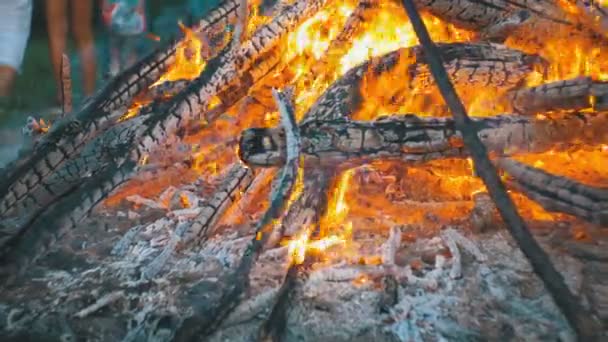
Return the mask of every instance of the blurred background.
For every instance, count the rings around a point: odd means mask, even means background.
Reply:
[[[31,35],[25,55],[22,72],[17,81],[14,94],[15,99],[11,105],[14,109],[22,111],[31,111],[44,110],[49,106],[54,105],[55,96],[54,83],[49,56],[44,6],[45,0],[34,0]],[[167,39],[179,31],[177,23],[179,19],[186,23],[191,22],[217,4],[220,0],[147,0],[147,10],[149,29],[149,33],[160,37],[162,41]],[[100,1],[96,1],[95,20],[95,31],[98,62],[98,77],[100,86],[107,68],[109,57],[107,53],[107,35],[101,21]],[[72,47],[70,53],[74,81],[75,103],[79,102],[81,95],[79,91],[79,78],[78,55]],[[161,43],[148,38],[143,50],[151,49]],[[4,117],[0,119],[7,119],[5,115],[0,115]]]
[[[17,151],[23,140],[21,129],[25,124],[28,116],[47,119],[52,117],[52,112],[57,111],[56,90],[50,58],[45,11],[45,0],[34,0],[31,31],[22,67],[22,72],[18,75],[11,100],[0,108],[0,167],[16,156]],[[140,51],[144,54],[180,32],[177,24],[180,20],[185,24],[191,24],[220,2],[220,0],[146,0],[146,11],[148,26],[146,38],[141,40]],[[97,89],[106,81],[109,63],[108,42],[108,33],[102,22],[101,11],[101,0],[95,0],[95,46],[97,54]],[[75,109],[83,99],[80,66],[77,52],[73,45],[73,40],[68,39],[69,48],[68,52],[72,69],[74,100]],[[150,38],[159,37],[160,41]]]

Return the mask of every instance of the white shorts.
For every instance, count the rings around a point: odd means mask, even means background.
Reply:
[[[30,33],[31,20],[32,14],[32,0],[0,0],[0,65],[9,66],[19,71],[21,67]]]

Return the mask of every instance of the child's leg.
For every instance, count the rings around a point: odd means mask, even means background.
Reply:
[[[71,21],[73,34],[80,56],[83,76],[85,95],[92,95],[95,89],[96,77],[96,55],[92,25],[93,25],[93,0],[71,0]]]
[[[57,101],[61,103],[61,71],[62,55],[67,52],[67,32],[68,28],[67,5],[67,0],[47,0],[45,8],[46,12],[47,30],[49,38],[49,47],[50,55],[57,87]]]

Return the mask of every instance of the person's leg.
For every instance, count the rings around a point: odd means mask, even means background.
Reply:
[[[67,51],[67,32],[68,28],[67,7],[67,0],[46,0],[46,12],[47,30],[49,38],[49,43],[50,55],[57,87],[57,98],[58,102],[61,102],[61,71],[62,55]]]
[[[11,94],[16,76],[21,67],[25,51],[29,37],[32,11],[32,0],[11,0],[13,1],[0,2],[0,45],[2,48],[0,51],[0,98],[8,99]]]
[[[92,95],[95,89],[97,64],[96,66],[96,55],[93,31],[93,0],[70,0],[71,10],[71,20],[73,36],[80,55],[83,77],[85,95]]]

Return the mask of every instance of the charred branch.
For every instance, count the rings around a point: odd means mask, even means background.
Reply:
[[[466,157],[470,155],[462,142],[462,135],[457,131],[453,118],[433,118],[410,115],[396,115],[380,118],[374,121],[355,121],[345,120],[309,121],[300,126],[302,138],[302,153],[309,161],[328,166],[341,164],[354,166],[376,160],[401,160],[411,162],[420,162],[443,158]],[[570,149],[581,144],[594,145],[608,140],[607,132],[603,128],[607,124],[605,115],[594,113],[578,113],[576,114],[565,114],[549,118],[537,118],[529,116],[503,115],[473,119],[472,124],[477,130],[479,138],[490,152],[497,155],[511,155],[523,153],[538,153],[554,150]],[[241,136],[239,152],[242,160],[250,165],[267,167],[281,165],[285,159],[285,140],[283,131],[279,128],[252,128],[244,131]]]
[[[431,71],[440,91],[454,118],[456,127],[462,133],[464,144],[471,153],[478,174],[485,184],[501,215],[510,233],[531,264],[534,271],[541,279],[581,340],[593,340],[599,337],[600,326],[596,319],[592,318],[565,284],[563,277],[555,268],[545,251],[537,243],[523,220],[517,211],[513,202],[500,179],[496,169],[489,159],[485,146],[479,138],[477,132],[470,119],[451,82],[443,63],[441,54],[431,39],[427,30],[412,0],[404,0],[404,5],[417,35],[428,59]]]
[[[513,109],[522,114],[532,114],[550,111],[567,110],[575,110],[590,109],[599,111],[608,109],[608,82],[599,81],[595,81],[590,77],[580,77],[578,78],[554,82],[534,87],[517,90],[511,92],[507,95],[513,107]]]
[[[265,232],[265,228],[275,220],[279,219],[283,215],[286,199],[290,197],[295,185],[297,173],[299,166],[299,136],[295,119],[292,95],[290,91],[282,92],[273,91],[273,95],[278,105],[284,127],[287,133],[287,158],[285,166],[281,170],[279,176],[273,181],[269,207],[264,214],[256,224],[254,232],[254,238],[250,243],[237,269],[229,278],[228,286],[223,292],[218,304],[205,309],[207,313],[197,313],[186,321],[180,331],[179,340],[190,340],[198,336],[206,336],[218,326],[224,318],[228,316],[239,303],[243,294],[249,287],[249,276],[252,269],[270,236],[269,232]],[[204,321],[199,321],[202,317]]]
[[[130,178],[133,166],[127,163],[117,170],[116,166],[108,165],[95,176],[89,179],[84,183],[65,196],[63,200],[52,205],[39,216],[35,220],[27,229],[21,232],[16,240],[13,235],[9,237],[11,243],[2,249],[2,264],[6,269],[3,275],[13,277],[17,276],[25,271],[30,264],[46,253],[53,244],[82,221],[91,211],[100,202],[109,194],[109,190],[117,187]]]
[[[189,228],[185,238],[186,242],[193,241],[200,245],[207,241],[211,233],[210,231],[228,208],[236,201],[240,193],[246,192],[254,179],[254,174],[252,170],[244,166],[240,163],[236,163],[229,171],[221,184],[211,199],[200,208],[200,213],[194,220]]]
[[[503,158],[497,161],[497,166],[506,172],[511,180],[508,184],[528,196],[549,211],[560,212],[575,216],[598,225],[608,226],[608,189],[592,187],[564,177],[556,176],[535,167],[523,164],[512,159]]]
[[[549,1],[509,0],[491,0],[482,2],[471,0],[458,0],[454,1],[444,0],[435,1],[425,0],[415,0],[415,3],[419,10],[423,11],[427,11],[436,16],[459,27],[470,30],[489,33],[507,32],[527,21],[527,17],[533,16],[537,18],[543,19],[562,24],[568,24],[565,14],[557,4]],[[502,30],[509,26],[513,26],[507,30]],[[489,35],[497,38],[497,35]],[[528,14],[522,15],[523,11]],[[498,36],[504,39],[503,35]]]
[[[123,114],[127,106],[138,93],[152,85],[175,61],[175,55],[180,41],[172,41],[166,47],[160,48],[117,76],[84,104],[83,108],[73,115],[61,121],[54,123],[51,130],[39,141],[32,153],[24,156],[11,165],[0,184],[0,198],[7,196],[24,186],[28,188],[35,186],[43,179],[56,170],[59,165],[76,154],[91,140],[116,122]],[[236,0],[226,0],[217,8],[211,11],[206,19],[201,20],[194,30],[203,34],[217,25],[224,25],[234,18],[239,5]]]

